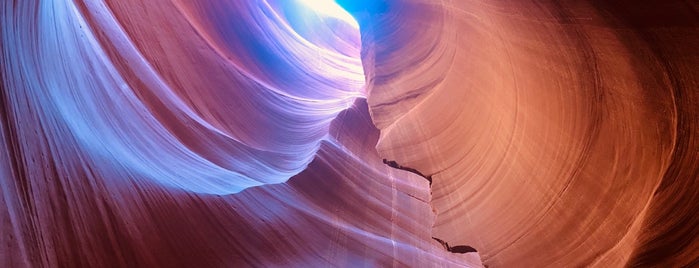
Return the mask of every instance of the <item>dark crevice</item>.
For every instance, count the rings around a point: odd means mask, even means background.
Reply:
[[[438,238],[432,237],[433,239],[437,241],[443,246],[444,246],[447,251],[454,253],[458,253],[462,254],[472,252],[477,252],[477,250],[471,246],[465,245],[449,246],[448,242],[446,242]]]
[[[394,168],[407,171],[418,175],[428,180],[430,187],[432,184],[432,176],[427,176],[423,174],[417,170],[412,168],[403,166],[399,164],[395,161],[390,161],[386,159],[383,159],[383,163],[393,168]]]
[[[467,245],[461,245],[451,246],[445,241],[435,237],[431,237],[437,241],[449,252],[463,254],[473,252],[479,252],[474,248]],[[431,195],[432,180],[432,176],[427,176],[417,170],[413,168],[403,166],[399,164],[395,161],[390,161],[384,158],[382,162],[390,167],[398,169],[407,171],[418,175],[428,180],[430,188],[430,193]]]

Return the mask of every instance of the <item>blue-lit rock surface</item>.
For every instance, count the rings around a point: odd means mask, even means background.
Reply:
[[[382,1],[338,1],[349,13],[332,2],[307,0],[155,1],[132,0],[62,1],[25,0],[0,2],[0,148],[0,267],[217,267],[266,266],[323,267],[333,266],[492,267],[609,267],[632,266],[689,267],[699,265],[699,80],[699,5],[678,1],[572,2],[386,0]]]

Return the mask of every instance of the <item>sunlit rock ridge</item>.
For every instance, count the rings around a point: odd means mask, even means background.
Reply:
[[[699,267],[699,22],[699,4],[685,1],[604,1],[360,0],[356,1],[272,0],[187,1],[183,0],[25,0],[0,2],[0,267],[10,267],[652,267]]]

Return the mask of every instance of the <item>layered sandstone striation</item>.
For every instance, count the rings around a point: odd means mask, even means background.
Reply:
[[[695,266],[699,253],[696,222],[699,160],[696,137],[699,94],[697,83],[699,56],[695,48],[699,45],[697,6],[679,1],[658,3],[649,1],[605,3],[596,1],[570,2],[548,1],[383,1],[380,11],[354,9],[362,27],[363,57],[368,84],[367,91],[372,119],[381,132],[377,148],[381,156],[432,178],[433,206],[438,214],[432,235],[451,244],[468,244],[478,249],[486,264],[503,267],[660,265],[665,266]]]
[[[0,267],[141,267],[324,266],[503,267],[690,267],[699,265],[699,52],[699,5],[682,1],[548,1],[408,0],[338,1],[357,19],[358,25],[344,19],[327,17],[298,1],[139,1],[135,0],[63,1],[0,1]]]

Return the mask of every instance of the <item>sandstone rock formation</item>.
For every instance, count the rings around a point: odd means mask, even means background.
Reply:
[[[270,266],[323,267],[328,266],[501,267],[698,267],[699,261],[699,4],[682,1],[576,1],[384,0],[338,1],[350,14],[332,18],[303,1],[261,0],[207,1],[161,0],[27,1],[0,2],[0,190],[0,267],[207,267]]]

